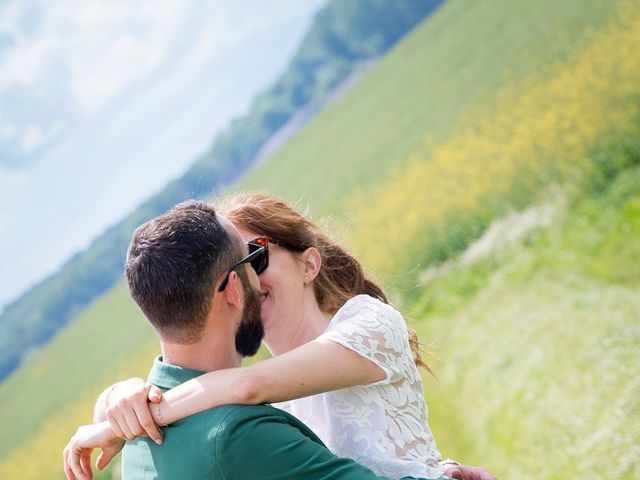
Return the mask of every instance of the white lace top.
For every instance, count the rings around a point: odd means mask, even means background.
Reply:
[[[407,476],[437,478],[444,474],[433,436],[427,424],[428,412],[424,398],[421,378],[413,359],[409,344],[407,327],[401,314],[390,306],[367,295],[359,295],[347,301],[332,319],[326,330],[319,338],[336,342],[371,360],[382,368],[386,374],[386,379],[369,385],[352,387],[281,403],[276,405],[296,416],[314,431],[335,455],[351,458],[368,467],[377,474],[395,479]]]

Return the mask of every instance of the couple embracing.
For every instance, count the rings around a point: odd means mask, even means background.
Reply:
[[[441,460],[427,421],[427,409],[417,364],[421,364],[415,339],[400,313],[390,306],[382,289],[367,277],[358,261],[287,203],[268,194],[256,193],[232,196],[216,207],[197,201],[185,202],[139,227],[133,235],[126,261],[126,275],[130,293],[159,336],[162,355],[154,360],[147,382],[135,378],[109,386],[97,400],[94,424],[80,427],[64,449],[64,468],[68,479],[92,479],[90,454],[94,448],[103,448],[96,465],[101,469],[122,449],[122,479],[341,479],[458,478],[468,480],[493,480],[486,470]],[[256,354],[263,339],[274,357],[242,368],[241,359]]]

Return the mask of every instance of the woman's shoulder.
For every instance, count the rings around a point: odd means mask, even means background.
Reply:
[[[379,299],[367,294],[359,294],[348,300],[338,311],[339,312],[343,310],[350,310],[363,309],[381,313],[388,315],[401,315],[395,308]]]
[[[350,299],[339,309],[334,318],[338,322],[342,322],[347,320],[356,318],[376,320],[376,324],[380,321],[386,324],[400,325],[404,326],[404,320],[401,314],[394,308],[390,305],[372,296],[365,294],[361,294],[355,296]]]

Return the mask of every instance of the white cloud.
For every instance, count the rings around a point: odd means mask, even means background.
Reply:
[[[10,103],[9,99],[16,88],[29,89],[39,93],[46,92],[55,81],[64,85],[70,97],[67,113],[80,118],[95,114],[108,105],[124,91],[151,74],[165,59],[189,12],[197,6],[183,1],[163,0],[142,3],[125,0],[105,2],[60,1],[41,6],[34,0],[19,1],[15,0],[0,7],[0,32],[6,38],[10,38],[10,45],[4,46],[0,60],[0,103]],[[3,107],[3,137],[27,154],[48,140],[44,135],[51,132],[51,126],[37,122],[39,117],[56,115],[49,105],[33,94],[33,99],[19,108],[32,112],[31,119],[13,119],[13,125],[8,125],[13,113]],[[47,95],[54,96],[59,92],[51,91]]]
[[[0,262],[11,275],[0,276],[0,306],[38,278],[42,278],[78,249],[181,171],[210,145],[215,131],[246,108],[256,91],[268,85],[284,65],[309,21],[309,16],[323,1],[272,0],[214,1],[181,0],[85,2],[64,0],[39,4],[34,0],[0,2],[0,34],[10,35],[14,43],[0,45],[0,175],[0,231],[12,233],[0,237]],[[33,163],[12,160],[12,170],[2,170],[2,149],[13,141],[11,152],[32,149]],[[41,16],[29,23],[30,12]]]
[[[8,202],[2,201],[7,199],[11,194],[20,191],[25,186],[30,176],[29,172],[21,171],[7,170],[0,167],[0,193],[0,203],[4,208],[5,212],[10,205]]]
[[[0,231],[4,233],[0,237],[0,247],[5,246],[11,241],[15,240],[15,237],[7,232],[16,232],[15,228],[19,220],[14,202],[16,197],[19,192],[23,191],[29,180],[30,174],[25,171],[9,170],[0,167]],[[6,251],[3,247],[0,251]]]
[[[0,124],[0,140],[9,140],[16,137],[19,132],[17,128],[11,123],[4,124]]]
[[[35,0],[13,0],[0,5],[0,33],[12,39],[12,45],[5,47],[0,58],[0,104],[4,114],[1,137],[10,150],[27,156],[64,131],[52,126],[85,121],[141,85],[152,84],[159,101],[181,89],[218,57],[237,50],[251,38],[279,23],[300,18],[300,13],[312,9],[309,5],[292,4],[291,0],[273,0],[267,9],[259,0],[246,0],[240,7],[232,0],[205,2],[194,0],[157,0],[153,2],[132,2],[128,0],[96,1],[64,0],[42,4]],[[25,92],[18,108],[29,113],[15,116],[9,107],[16,88]],[[219,83],[234,84],[233,71],[221,71]],[[66,98],[64,106],[51,100],[57,95]],[[170,76],[171,81],[158,82],[158,75]],[[63,92],[56,91],[56,87],[64,88]]]
[[[21,145],[24,152],[29,153],[34,151],[42,145],[45,140],[45,135],[43,130],[39,126],[32,125],[25,129],[22,133]]]
[[[165,60],[177,31],[186,18],[184,12],[189,10],[190,6],[186,5],[181,9],[178,2],[166,0],[161,2],[154,2],[154,9],[127,1],[115,8],[110,4],[92,4],[83,12],[72,18],[73,32],[68,47],[70,55],[68,61],[72,91],[78,110],[83,114],[93,114],[111,101],[125,89],[148,75]]]
[[[45,65],[45,61],[54,45],[49,42],[41,40],[36,40],[28,41],[19,37],[14,37],[15,46],[5,51],[1,67],[3,74],[0,80],[0,89],[3,90],[11,86],[18,85],[33,85],[41,75]]]
[[[92,114],[107,104],[124,89],[147,75],[163,61],[178,29],[184,20],[184,11],[188,11],[190,5],[183,5],[185,9],[180,9],[178,2],[171,0],[154,2],[153,8],[124,0],[116,4],[112,2],[83,4],[76,9],[64,9],[58,16],[53,12],[50,19],[52,36],[62,39],[60,47],[65,54],[65,60],[69,68],[71,91],[80,114]],[[58,26],[67,23],[63,29]]]

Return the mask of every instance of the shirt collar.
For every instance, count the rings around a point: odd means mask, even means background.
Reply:
[[[170,389],[179,385],[191,379],[200,376],[206,372],[199,371],[170,364],[164,362],[162,356],[159,356],[154,359],[153,365],[148,377],[148,381],[153,384],[165,389]]]

